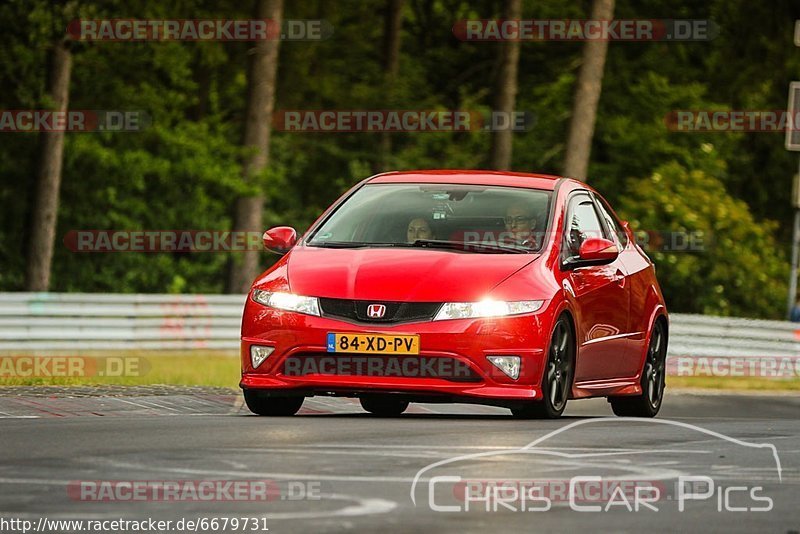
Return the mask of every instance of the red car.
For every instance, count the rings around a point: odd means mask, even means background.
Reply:
[[[577,180],[541,175],[484,171],[418,171],[384,173],[364,180],[338,199],[299,240],[291,227],[275,227],[264,234],[265,247],[284,256],[254,282],[245,307],[241,339],[242,387],[249,410],[259,415],[294,415],[309,395],[357,396],[365,410],[381,416],[401,415],[410,402],[466,402],[508,407],[516,417],[560,417],[569,399],[606,396],[616,415],[652,417],[659,411],[663,396],[669,318],[652,263],[636,243],[630,230],[596,191]]]

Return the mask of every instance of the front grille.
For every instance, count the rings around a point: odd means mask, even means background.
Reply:
[[[440,307],[441,303],[397,302],[320,298],[319,302],[323,316],[340,318],[345,320],[369,323],[395,323],[432,320]],[[385,305],[386,309],[384,316],[380,318],[372,318],[367,315],[367,308],[373,304]]]
[[[423,356],[414,355],[405,356],[366,354],[336,353],[299,353],[286,358],[283,363],[282,371],[284,375],[293,377],[314,375],[321,376],[360,376],[384,378],[390,377],[442,379],[454,382],[480,382],[482,378],[467,364],[453,357]]]

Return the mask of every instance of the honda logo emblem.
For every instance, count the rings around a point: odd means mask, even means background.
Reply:
[[[380,318],[384,317],[386,310],[386,306],[381,304],[370,304],[367,308],[367,316],[370,318]]]

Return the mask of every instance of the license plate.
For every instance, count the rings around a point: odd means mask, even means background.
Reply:
[[[346,353],[391,354],[415,355],[419,353],[419,335],[362,334],[339,333],[327,333],[327,352],[332,353],[339,352]]]

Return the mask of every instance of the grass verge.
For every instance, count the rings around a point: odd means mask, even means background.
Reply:
[[[762,391],[800,391],[800,378],[770,378],[748,377],[689,377],[667,376],[666,383],[668,388],[716,389],[721,390]]]
[[[170,385],[205,386],[238,388],[240,377],[240,363],[238,355],[228,352],[201,351],[180,353],[136,352],[105,353],[101,356],[68,356],[86,372],[79,376],[21,376],[20,371],[25,374],[30,365],[17,363],[9,377],[9,366],[3,367],[4,362],[0,361],[0,386],[61,385],[153,385],[157,384]],[[42,367],[52,373],[53,365]]]

